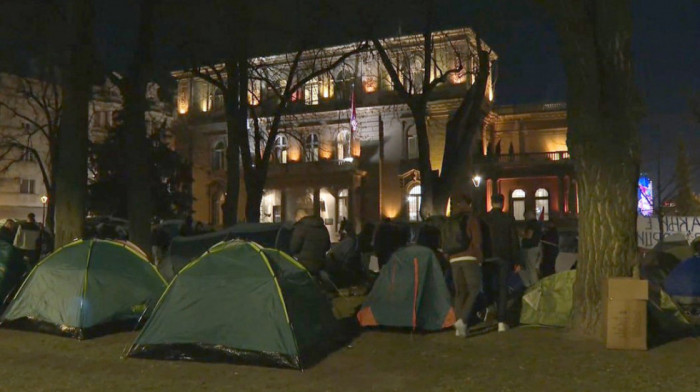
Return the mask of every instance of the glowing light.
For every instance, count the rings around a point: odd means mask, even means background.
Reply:
[[[363,81],[363,87],[365,92],[369,94],[370,93],[372,93],[376,91],[378,86],[377,78],[375,77],[365,77]]]
[[[653,185],[651,179],[645,175],[641,175],[639,179],[638,186],[638,213],[644,216],[652,216],[654,211],[653,210]]]
[[[472,181],[475,187],[479,187],[482,181],[482,177],[479,175],[475,175],[472,179]]]
[[[361,155],[361,144],[359,140],[355,139],[351,141],[351,147],[352,153],[351,155],[355,158],[359,158]]]
[[[46,204],[48,201],[48,197],[45,195],[44,195],[40,197],[40,200],[42,204]]]
[[[299,149],[298,148],[290,147],[287,153],[287,157],[290,162],[297,162],[300,160],[301,154]]]

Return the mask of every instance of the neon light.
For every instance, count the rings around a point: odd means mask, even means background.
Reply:
[[[653,206],[653,184],[651,180],[646,175],[642,175],[639,179],[638,186],[638,213],[643,216],[652,216],[654,211]]]

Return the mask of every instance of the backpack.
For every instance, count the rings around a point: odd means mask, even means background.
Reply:
[[[440,239],[442,251],[448,254],[454,254],[468,249],[471,243],[471,238],[467,236],[465,229],[469,216],[465,214],[456,215],[448,217],[442,216],[432,216],[428,218],[427,223],[432,226],[436,227],[440,232]]]

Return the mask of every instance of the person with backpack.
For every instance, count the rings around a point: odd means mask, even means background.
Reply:
[[[491,258],[486,260],[494,272],[497,277],[497,311],[498,331],[503,332],[508,329],[507,318],[507,280],[511,271],[520,269],[518,260],[519,250],[519,240],[517,232],[515,218],[511,215],[503,212],[504,200],[504,196],[500,194],[494,194],[491,198],[492,209],[486,215],[485,220],[490,234]]]
[[[467,337],[467,323],[482,285],[482,274],[481,265],[483,261],[482,240],[481,226],[478,219],[472,215],[472,199],[466,195],[461,195],[452,199],[451,206],[452,213],[443,226],[441,235],[442,249],[448,256],[455,286],[454,308],[457,319],[454,325],[457,337]]]

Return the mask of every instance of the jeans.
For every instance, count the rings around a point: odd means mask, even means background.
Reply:
[[[451,268],[454,281],[455,291],[454,305],[456,317],[466,323],[473,309],[476,300],[482,285],[482,272],[481,267],[477,262],[463,261],[451,263]]]
[[[488,278],[486,282],[488,286],[487,294],[489,303],[497,303],[497,318],[498,322],[507,322],[507,306],[508,290],[507,281],[512,269],[510,262],[499,258],[489,258],[484,266],[484,270],[489,269]]]

